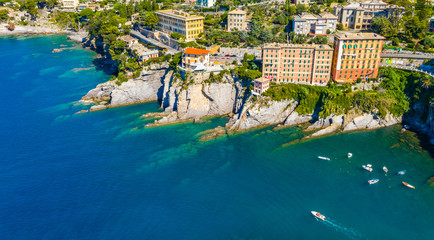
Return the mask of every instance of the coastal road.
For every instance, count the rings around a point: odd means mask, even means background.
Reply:
[[[168,46],[164,44],[163,43],[151,38],[149,38],[145,36],[139,32],[135,30],[131,30],[131,35],[132,35],[138,38],[142,41],[146,43],[150,44],[163,48],[167,49],[167,53],[174,54],[181,52],[181,51],[175,49]]]
[[[381,57],[384,58],[393,58],[420,59],[434,59],[434,54],[419,52],[403,51],[390,50],[386,50],[382,52]]]

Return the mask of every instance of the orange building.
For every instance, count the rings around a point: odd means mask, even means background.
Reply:
[[[326,85],[330,79],[333,50],[330,46],[326,45],[294,44],[289,44],[271,43],[265,45],[262,52],[263,60],[263,74],[262,76],[276,83],[293,83],[319,85]]]
[[[334,52],[332,70],[332,79],[339,83],[353,83],[359,78],[364,81],[370,78],[375,78],[378,76],[378,72],[383,42],[385,38],[380,35],[373,33],[340,33],[335,35],[334,46]]]

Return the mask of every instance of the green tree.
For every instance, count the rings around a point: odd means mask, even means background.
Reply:
[[[418,18],[422,21],[426,20],[427,18],[431,16],[431,1],[428,2],[428,0],[417,0],[415,6],[416,14]]]
[[[264,42],[269,42],[273,39],[273,35],[271,29],[267,28],[264,28],[260,33],[260,34],[259,38]]]
[[[327,44],[328,42],[327,37],[325,36],[316,36],[313,40],[312,38],[312,42],[316,44]]]
[[[79,12],[79,16],[83,18],[89,19],[93,17],[95,14],[92,9],[88,8],[86,8],[84,9]]]
[[[36,2],[35,0],[24,0],[18,4],[20,5],[19,9],[22,11],[26,11],[31,15],[34,17],[36,17],[38,15],[38,11],[37,7]]]
[[[426,34],[425,30],[426,30],[428,26],[428,22],[426,21],[422,21],[416,16],[412,16],[408,17],[405,17],[403,21],[404,29],[405,36],[410,39],[414,38],[418,39],[422,39],[424,38]]]
[[[146,14],[145,12],[144,21],[143,19],[142,24],[152,29],[155,29],[157,24],[159,21],[159,20],[156,14],[151,12],[147,12]]]
[[[124,41],[120,40],[116,40],[112,42],[109,49],[112,56],[122,55],[121,54],[123,53],[126,48],[126,43]]]
[[[300,14],[304,12],[306,12],[306,10],[307,10],[305,5],[303,4],[297,4],[296,7],[296,14]]]
[[[179,53],[175,54],[172,58],[172,59],[169,63],[169,67],[174,70],[178,70],[178,66],[181,61],[181,59],[182,53]]]
[[[391,21],[385,17],[375,17],[377,18],[373,18],[371,22],[371,29],[375,32],[380,34],[388,38],[395,37],[399,34],[398,33],[399,30],[397,26],[393,26]]]
[[[9,11],[5,9],[1,10],[0,11],[0,22],[4,22],[8,21],[9,17]]]
[[[0,6],[5,6],[7,2],[8,3],[12,2],[12,0],[0,0]]]
[[[309,9],[309,12],[313,14],[317,14],[321,13],[321,10],[317,4],[312,4]]]
[[[432,37],[428,36],[426,36],[423,41],[424,45],[428,46],[430,48],[434,48],[434,39]]]

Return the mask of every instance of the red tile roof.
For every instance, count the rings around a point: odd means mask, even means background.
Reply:
[[[207,50],[192,48],[187,48],[184,50],[184,54],[188,54],[199,55],[206,54],[211,53],[209,52],[211,51]]]

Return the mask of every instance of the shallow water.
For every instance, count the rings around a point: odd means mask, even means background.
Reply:
[[[325,238],[333,239],[431,239],[434,234],[434,190],[425,181],[434,174],[434,161],[425,149],[418,149],[418,140],[410,131],[402,134],[397,126],[366,132],[354,132],[330,136],[281,147],[286,143],[297,139],[304,134],[296,127],[272,131],[268,128],[243,133],[208,142],[199,142],[200,132],[225,124],[225,118],[209,119],[199,124],[187,123],[156,128],[142,128],[149,120],[140,119],[141,114],[159,110],[156,102],[77,115],[73,113],[85,108],[75,102],[91,88],[111,78],[91,65],[94,53],[78,48],[69,49],[58,53],[50,53],[61,44],[73,46],[64,36],[40,37],[0,37],[0,104],[2,108],[0,135],[0,236],[5,239],[301,239]],[[309,213],[313,209],[327,216],[327,222],[318,221]],[[361,165],[371,163],[375,170],[371,173],[363,170]],[[400,183],[404,180],[415,186],[415,190],[407,188]],[[379,183],[370,186],[366,181],[379,177]],[[398,177],[395,172],[406,169],[408,174]],[[390,169],[387,177],[381,169],[384,164]],[[330,157],[331,161],[319,160],[318,155]],[[347,152],[352,152],[354,156],[348,160]],[[78,68],[91,68],[87,70],[73,71]]]

